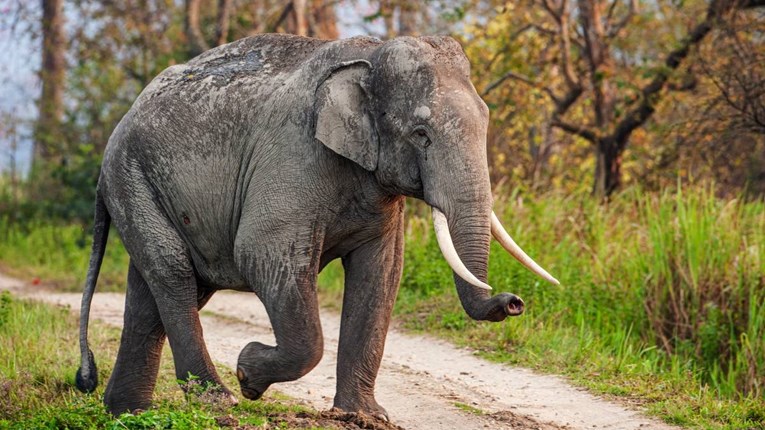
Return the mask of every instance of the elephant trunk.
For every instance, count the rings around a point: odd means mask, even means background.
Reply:
[[[514,294],[502,293],[491,297],[488,291],[490,288],[486,283],[488,267],[489,245],[491,238],[491,209],[484,204],[463,205],[463,211],[454,210],[447,216],[438,209],[433,207],[434,221],[438,239],[442,252],[454,271],[455,284],[464,309],[471,318],[478,320],[500,321],[509,316],[520,315],[524,309],[524,302]]]

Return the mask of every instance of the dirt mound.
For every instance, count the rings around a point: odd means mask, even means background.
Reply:
[[[270,416],[271,423],[262,426],[240,425],[239,420],[231,415],[217,417],[216,421],[219,426],[231,428],[237,430],[275,430],[287,428],[294,429],[304,429],[321,427],[342,430],[404,430],[404,429],[383,419],[374,417],[361,413],[350,413],[333,409],[316,413],[303,412],[295,414],[282,414]]]

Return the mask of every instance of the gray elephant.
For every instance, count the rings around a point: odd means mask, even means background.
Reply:
[[[97,384],[95,363],[87,342],[89,312],[110,224],[115,226],[130,257],[124,324],[119,353],[103,399],[112,413],[149,408],[165,336],[169,339],[178,379],[194,375],[201,381],[218,384],[227,395],[203,342],[199,311],[218,289],[254,292],[264,304],[273,327],[277,346],[250,342],[238,357],[237,374],[244,397],[257,400],[271,384],[301,378],[319,362],[324,347],[316,293],[317,274],[332,260],[340,258],[346,271],[334,407],[388,417],[374,397],[374,386],[402,270],[404,195],[421,199],[431,205],[438,242],[455,275],[456,288],[466,313],[476,320],[498,321],[523,312],[523,301],[508,292],[491,296],[485,283],[491,233],[526,266],[552,282],[558,283],[518,248],[493,214],[485,144],[489,111],[469,81],[469,64],[458,42],[448,37],[399,38],[384,42],[367,36],[331,42],[286,35],[268,34],[244,39],[208,51],[186,63],[165,69],[144,90],[109,138],[98,183],[93,247],[83,299],[80,330],[82,361],[76,380],[79,390],[92,391]]]

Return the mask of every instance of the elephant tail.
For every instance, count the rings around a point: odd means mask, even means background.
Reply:
[[[94,221],[93,241],[88,271],[81,304],[80,315],[80,329],[79,336],[81,355],[81,365],[77,372],[75,380],[77,388],[82,392],[89,393],[94,391],[98,383],[98,376],[94,356],[88,345],[88,329],[90,308],[106,247],[111,219],[100,191],[97,192]]]

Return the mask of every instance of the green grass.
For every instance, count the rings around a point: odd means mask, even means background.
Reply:
[[[70,225],[33,220],[22,224],[9,222],[6,218],[0,217],[0,267],[5,273],[31,281],[36,280],[47,285],[54,285],[65,291],[81,291],[86,277],[92,240],[91,232],[80,225]],[[99,291],[115,291],[124,290],[125,281],[129,258],[116,233],[112,229],[107,247],[99,278]]]
[[[608,204],[600,205],[588,196],[549,195],[520,202],[516,195],[496,203],[495,209],[516,241],[563,283],[559,288],[545,283],[512,259],[496,242],[492,246],[488,281],[497,292],[508,291],[523,296],[528,308],[524,315],[499,324],[471,322],[462,309],[453,286],[451,270],[442,258],[427,218],[408,218],[404,272],[395,314],[409,329],[434,333],[458,344],[477,348],[490,360],[530,367],[546,373],[563,373],[579,384],[598,392],[644,406],[651,413],[673,424],[703,428],[765,428],[765,205],[760,201],[718,200],[709,189],[646,195],[633,191],[622,194]],[[338,297],[342,282],[342,265],[333,262],[321,275],[321,284],[329,297]],[[418,205],[409,212],[427,212]]]
[[[155,392],[155,407],[138,415],[124,414],[116,418],[106,413],[101,401],[105,382],[108,378],[119,341],[119,330],[95,323],[91,332],[91,347],[94,351],[99,367],[100,387],[89,396],[74,389],[74,375],[79,363],[79,350],[77,346],[77,318],[65,309],[39,303],[15,299],[8,292],[0,294],[0,429],[213,429],[240,426],[239,428],[261,428],[265,424],[281,428],[290,428],[294,422],[316,422],[316,413],[291,404],[290,400],[275,393],[267,393],[266,399],[255,402],[243,400],[238,406],[233,407],[202,402],[195,396],[185,396],[177,386],[168,347],[163,355],[158,386]],[[230,387],[237,387],[237,383],[231,371],[222,371],[224,382]]]
[[[486,413],[480,409],[470,405],[464,403],[458,402],[454,402],[454,406],[463,411],[471,414],[478,415],[483,415]]]
[[[494,208],[513,237],[524,249],[563,283],[559,287],[548,285],[517,263],[493,242],[488,280],[497,292],[510,291],[525,299],[528,308],[524,315],[498,324],[472,322],[461,309],[453,284],[451,271],[439,252],[426,209],[421,203],[408,205],[405,266],[395,315],[408,329],[426,331],[475,348],[490,360],[530,367],[543,372],[567,375],[578,384],[642,407],[669,422],[697,428],[765,428],[765,203],[716,198],[709,188],[645,194],[635,190],[624,192],[607,204],[600,204],[586,195],[565,196],[553,194],[522,199],[518,192],[501,193]],[[0,264],[26,277],[37,276],[79,291],[86,271],[90,240],[79,227],[33,223],[21,226],[0,222]],[[334,261],[319,275],[323,304],[339,309],[343,280],[342,265]],[[113,233],[104,265],[108,285],[122,286],[128,260]]]

